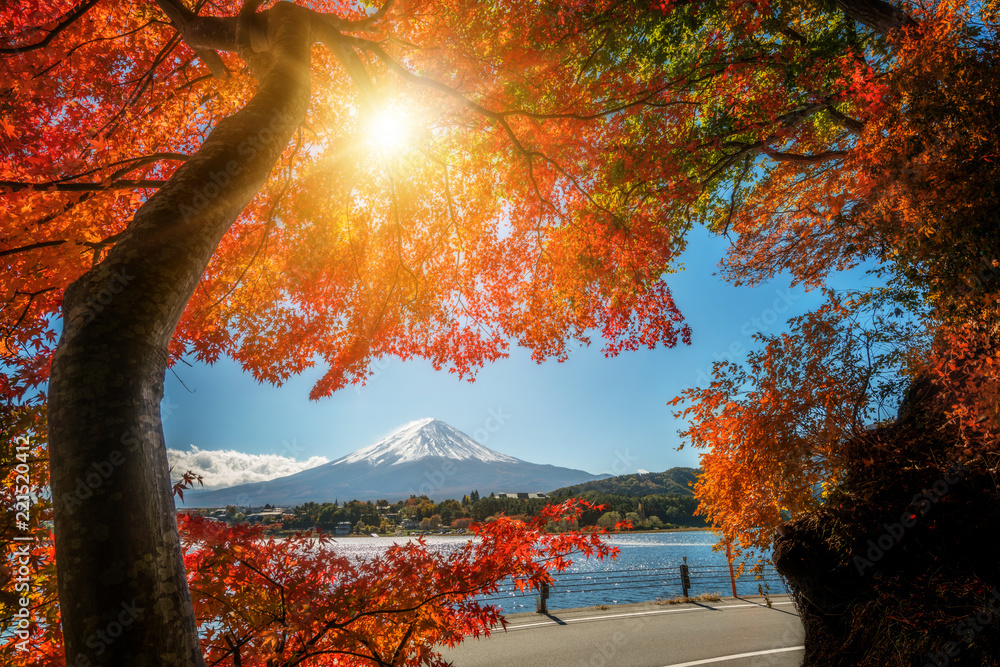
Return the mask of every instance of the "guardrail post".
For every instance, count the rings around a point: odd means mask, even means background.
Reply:
[[[547,600],[549,596],[549,584],[542,582],[539,593],[539,599],[536,611],[536,613],[548,614],[547,604]]]
[[[686,555],[683,559],[683,564],[680,565],[680,573],[683,597],[687,598],[689,593],[690,583],[689,573]]]
[[[727,557],[731,581],[733,598],[738,597],[736,588],[732,557],[731,550],[731,545],[729,541],[726,541]]]

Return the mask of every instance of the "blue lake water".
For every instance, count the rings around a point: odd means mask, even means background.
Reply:
[[[689,594],[718,593],[725,597],[733,594],[725,552],[712,551],[719,538],[709,530],[665,533],[619,534],[609,536],[608,543],[621,550],[616,560],[577,559],[566,572],[555,575],[555,585],[550,589],[549,609],[557,609],[649,601],[683,595],[680,568],[686,556],[688,566]],[[408,538],[342,538],[337,538],[335,547],[339,553],[352,558],[365,558],[375,555],[394,543],[404,542]],[[773,594],[787,592],[772,568],[767,569],[761,582],[748,569],[736,582],[737,595],[757,595],[760,589]],[[520,595],[510,587],[502,587],[500,594],[487,599],[506,613],[535,611],[537,591]],[[453,536],[426,536],[427,544],[434,548],[449,549],[464,544],[467,539]]]

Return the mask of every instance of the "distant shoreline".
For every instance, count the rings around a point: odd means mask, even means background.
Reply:
[[[623,536],[639,534],[673,533],[688,532],[713,532],[711,527],[681,527],[665,529],[649,529],[609,532],[607,536]],[[387,533],[376,535],[381,538],[402,537],[419,537],[423,536],[439,538],[458,538],[467,539],[473,534],[469,532],[458,534],[438,533],[433,531],[427,532],[412,530],[399,535]],[[373,534],[335,535],[331,533],[324,533],[324,535],[340,540],[348,538],[371,539]],[[303,531],[282,530],[269,533],[277,537],[287,537]]]

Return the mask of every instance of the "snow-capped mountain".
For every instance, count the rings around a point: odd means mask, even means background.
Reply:
[[[460,497],[476,489],[484,496],[492,492],[543,492],[604,477],[573,469],[530,463],[485,447],[464,433],[439,420],[429,418],[409,423],[386,438],[334,461],[287,476],[267,481],[208,491],[189,490],[184,496],[184,505],[196,507],[213,507],[229,505],[286,505],[312,501],[398,499],[425,494],[437,501]]]
[[[429,457],[437,457],[461,460],[472,459],[481,461],[515,463],[517,459],[487,448],[460,431],[439,420],[428,418],[409,423],[391,435],[374,444],[356,451],[335,461],[330,465],[341,465],[365,461],[372,465],[397,465]]]

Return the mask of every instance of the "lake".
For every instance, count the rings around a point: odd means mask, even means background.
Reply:
[[[733,595],[725,553],[712,551],[718,537],[710,531],[689,531],[610,535],[607,542],[621,550],[618,559],[602,561],[578,559],[567,571],[555,576],[555,584],[550,590],[549,609],[560,609],[648,601],[682,596],[680,566],[687,557],[691,595],[715,592],[727,597]],[[339,553],[351,558],[365,558],[373,556],[395,543],[405,542],[409,538],[395,537],[337,537],[335,547]],[[487,599],[506,613],[535,611],[537,591],[520,595],[510,586],[504,586],[500,593]],[[757,595],[761,584],[766,585],[765,591],[775,594],[787,592],[779,578],[769,566],[761,583],[750,573],[745,573],[736,583],[737,595]],[[467,541],[469,537],[428,535],[424,537],[430,547],[446,549],[456,548]]]

